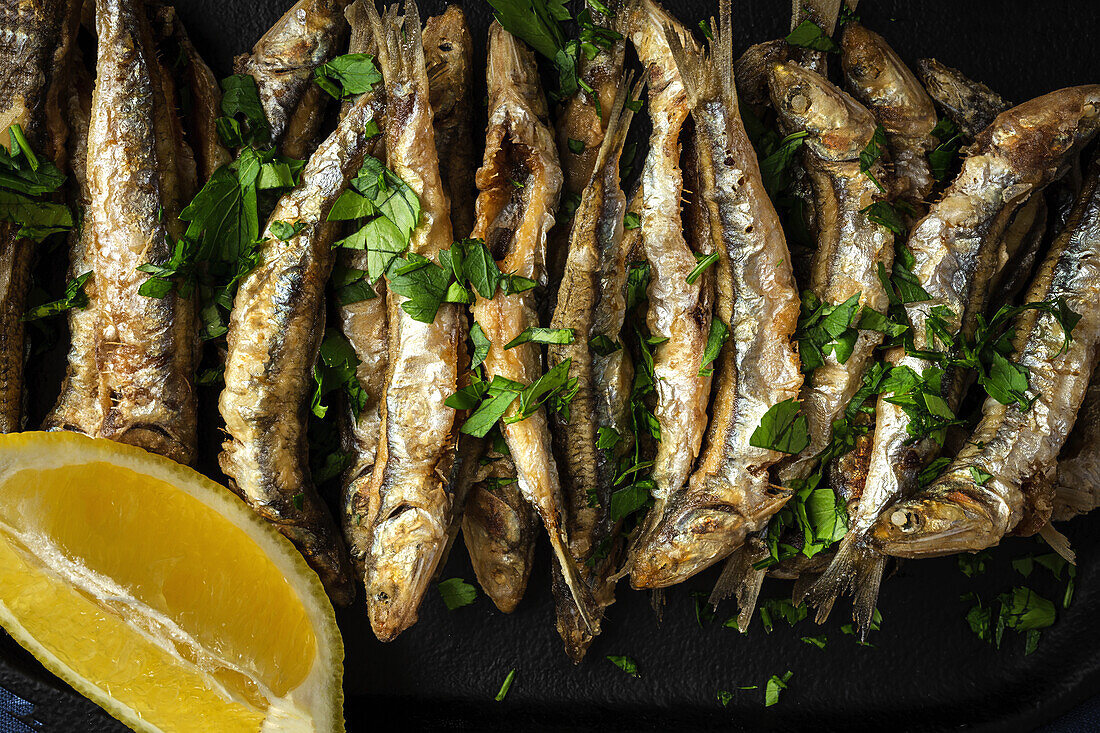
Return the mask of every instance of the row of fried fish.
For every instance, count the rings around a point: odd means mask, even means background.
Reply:
[[[887,555],[915,557],[988,547],[1009,532],[1030,533],[1096,504],[1095,389],[1088,391],[1100,325],[1092,297],[1100,230],[1095,164],[1025,296],[1082,314],[1070,340],[1050,311],[1026,311],[1016,325],[1012,359],[1029,369],[1029,406],[987,400],[976,433],[936,482],[918,492],[917,477],[941,449],[934,439],[913,440],[909,413],[881,394],[853,451],[828,455],[832,435],[876,361],[919,374],[933,366],[923,353],[896,346],[881,355],[882,331],[861,329],[847,358],[831,353],[804,376],[795,339],[800,307],[796,273],[819,302],[887,312],[892,297],[879,275],[894,263],[894,233],[865,213],[878,200],[906,203],[913,274],[929,298],[904,304],[916,344],[932,343],[928,317],[948,315],[950,330],[971,337],[988,305],[1011,301],[1036,260],[1048,217],[1041,190],[1064,175],[1100,126],[1100,86],[1064,89],[1015,108],[936,62],[921,62],[925,85],[972,143],[957,179],[930,205],[936,109],[924,88],[880,37],[855,23],[844,28],[840,57],[848,93],[827,81],[825,54],[772,41],[733,61],[730,2],[722,0],[710,52],[653,0],[632,0],[606,18],[594,4],[590,17],[615,40],[580,60],[581,90],[563,104],[556,140],[532,52],[497,24],[489,30],[489,116],[484,155],[475,178],[471,123],[472,51],[464,17],[454,6],[422,28],[414,2],[379,15],[372,3],[300,0],[237,66],[255,77],[274,141],[287,155],[309,157],[297,186],[280,199],[269,219],[260,264],[242,279],[232,310],[220,408],[228,435],[219,462],[235,491],[298,546],[337,603],[349,603],[359,578],[378,638],[389,640],[416,621],[418,605],[461,528],[479,580],[501,610],[512,611],[525,590],[539,522],[552,540],[559,630],[573,659],[581,659],[623,574],[638,588],[665,588],[729,557],[716,597],[735,589],[745,616],[759,592],[768,523],[814,471],[824,471],[851,518],[837,552],[780,563],[771,573],[796,578],[823,618],[841,593],[854,586],[857,621],[869,623]],[[219,90],[169,9],[148,9],[138,0],[96,0],[96,84],[77,62],[64,92],[45,73],[6,84],[22,94],[0,102],[60,164],[68,156],[85,222],[71,242],[73,275],[91,271],[87,308],[71,313],[72,345],[63,393],[45,426],[131,442],[186,463],[194,461],[197,425],[193,376],[200,351],[193,300],[174,291],[159,300],[140,295],[144,264],[163,264],[180,233],[177,215],[200,183],[229,158],[214,130]],[[403,296],[379,279],[376,298],[339,306],[339,325],[357,355],[363,408],[344,417],[344,446],[354,459],[343,478],[344,516],[336,523],[309,478],[306,429],[311,374],[325,329],[326,287],[336,261],[366,270],[369,250],[334,251],[342,226],[327,215],[370,153],[413,190],[421,208],[407,253],[433,260],[467,234],[484,241],[501,272],[538,282],[542,289],[475,294],[471,308],[444,302],[431,324],[410,316]],[[483,375],[528,385],[556,366],[577,380],[568,413],[510,404],[497,442],[460,433],[464,414],[444,403],[471,379],[469,334],[475,326],[489,343]],[[805,140],[791,175],[816,247],[792,257],[741,115],[739,97]],[[336,129],[313,150],[324,112],[311,71],[341,51],[350,25],[349,52],[376,55],[384,81],[344,103]],[[3,18],[32,69],[69,68],[77,9],[57,2],[34,18]],[[639,182],[629,197],[622,189],[620,161],[638,92],[623,69],[627,41],[644,66],[652,131]],[[628,539],[610,505],[632,455],[651,467],[653,506]],[[754,444],[753,435],[772,406],[798,399],[810,441],[796,456]],[[5,314],[21,314],[31,248],[4,232]],[[1,344],[6,429],[18,429],[22,343],[14,326]],[[651,272],[643,318],[633,322],[627,275],[633,261],[646,262]],[[573,332],[569,344],[503,346],[540,324]],[[939,379],[941,401],[954,412],[972,380],[955,367]],[[808,16],[831,32],[838,3],[796,3],[792,27]],[[188,60],[180,80],[156,53],[164,38],[173,38]],[[198,95],[188,121],[176,116],[179,83]],[[889,165],[860,158],[882,129]],[[711,368],[700,368],[716,333],[729,337]],[[580,198],[572,218],[556,216],[563,193]],[[630,330],[646,331],[642,353],[624,347]],[[648,374],[653,390],[639,403],[631,391]],[[284,241],[271,228],[286,221],[301,225]],[[635,426],[651,418],[650,441]]]

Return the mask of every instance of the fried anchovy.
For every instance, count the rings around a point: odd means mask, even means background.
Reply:
[[[499,610],[505,613],[514,611],[524,594],[531,571],[539,523],[537,513],[523,495],[511,457],[490,451],[484,456],[488,462],[475,479],[462,516],[462,532],[478,582]]]
[[[33,3],[5,0],[0,6],[0,144],[9,146],[7,129],[13,124],[19,124],[37,153],[46,155],[64,170],[65,132],[64,115],[59,111],[57,81],[64,78],[73,29],[70,20],[78,12],[74,0],[47,0]],[[20,226],[17,222],[0,222],[0,433],[20,431],[23,403],[24,325],[23,321],[34,251],[34,241],[16,236]]]
[[[652,339],[658,340],[653,356],[653,371],[657,397],[654,412],[661,433],[652,469],[654,506],[646,517],[644,528],[631,547],[631,557],[649,552],[655,529],[664,521],[669,498],[685,486],[702,443],[711,384],[710,373],[700,373],[710,328],[713,293],[712,270],[690,283],[688,277],[698,262],[684,235],[680,211],[683,192],[683,174],[680,167],[680,134],[691,108],[665,32],[682,40],[692,53],[700,53],[689,31],[652,0],[641,0],[633,9],[629,35],[648,74],[650,116],[652,123],[649,150],[642,173],[643,205],[641,216],[642,244],[653,274],[649,285],[647,321]],[[644,572],[632,568],[632,582],[636,585],[647,582]],[[704,255],[714,250],[713,242],[704,241]]]
[[[610,514],[611,496],[620,460],[632,445],[629,405],[633,368],[619,338],[626,312],[627,253],[622,247],[626,198],[620,186],[619,160],[632,117],[631,111],[624,108],[630,79],[613,102],[593,173],[575,213],[570,236],[569,252],[550,327],[573,330],[574,343],[548,347],[548,367],[570,360],[570,375],[579,380],[567,419],[558,412],[551,418],[556,454],[562,458],[563,490],[570,550],[596,602],[595,614],[614,601],[614,583],[607,579],[616,560],[616,524]],[[565,582],[556,582],[557,627],[571,658],[579,663],[593,637],[579,616]],[[619,346],[611,354],[593,349],[590,342],[601,335]],[[618,436],[612,449],[597,449],[597,440],[601,431]]]
[[[592,44],[592,57],[587,52],[579,54],[578,67],[579,89],[561,105],[557,113],[557,145],[563,176],[562,200],[578,201],[593,172],[605,133],[609,115],[619,89],[623,86],[623,70],[625,54],[625,38],[609,41],[610,47]],[[568,255],[571,229],[574,220],[563,215],[551,231],[548,256],[549,280],[560,283]],[[585,6],[597,27],[610,31],[624,16],[620,11],[610,18],[603,15],[595,4],[586,2]]]
[[[719,356],[717,384],[706,445],[687,488],[672,497],[665,521],[657,530],[647,552],[634,559],[646,587],[662,587],[683,580],[723,558],[739,547],[748,533],[760,529],[789,498],[791,492],[777,489],[769,483],[768,469],[782,457],[780,452],[750,445],[750,438],[771,405],[797,397],[803,379],[792,339],[800,306],[780,221],[764,189],[756,158],[739,115],[732,68],[732,26],[729,0],[721,0],[721,25],[709,57],[690,53],[671,34],[670,39],[692,108],[697,130],[703,197],[709,212],[714,249],[722,255],[715,267],[717,290],[715,317],[729,324],[730,341]]]
[[[174,44],[174,48],[159,50],[168,58],[181,59],[174,69],[177,86],[186,86],[190,94],[190,103],[186,117],[190,146],[196,157],[201,180],[206,181],[217,168],[231,161],[231,154],[222,144],[216,129],[216,119],[223,114],[220,109],[222,93],[216,77],[210,68],[194,47],[186,30],[175,9],[170,6],[163,6],[156,9],[154,17],[159,38]]]
[[[1063,173],[1070,160],[1094,135],[1100,123],[1100,85],[1062,89],[1005,111],[976,139],[957,179],[912,231],[907,244],[915,259],[913,272],[930,299],[906,304],[915,344],[922,347],[933,342],[928,320],[935,310],[947,323],[946,327],[969,339],[985,307],[999,244],[1011,214],[1032,194]],[[855,583],[854,617],[861,629],[868,629],[885,563],[885,557],[868,545],[868,533],[888,503],[912,493],[919,472],[940,449],[933,437],[910,434],[911,420],[901,406],[887,401],[892,395],[881,395],[877,402],[875,439],[864,492],[832,564],[808,596],[824,619],[839,593]],[[966,379],[957,369],[942,374],[940,395],[953,412],[958,406]],[[886,356],[895,367],[907,367],[920,374],[934,365],[919,354],[892,352]]]
[[[810,289],[821,302],[836,305],[858,296],[859,305],[884,313],[889,301],[877,273],[880,266],[889,271],[893,261],[893,237],[888,229],[871,221],[865,211],[880,194],[874,181],[884,177],[881,163],[865,173],[860,171],[860,155],[875,133],[875,120],[865,108],[821,76],[795,64],[779,64],[771,69],[771,90],[773,106],[789,127],[809,132],[804,144],[803,164],[811,179],[819,215],[817,245],[811,264]],[[842,416],[874,358],[874,351],[884,338],[882,332],[861,330],[848,358],[841,362],[835,352],[824,356],[824,363],[813,371],[802,392],[802,412],[807,418],[810,441],[805,451],[780,465],[779,476],[785,485],[806,477],[813,469],[818,455],[831,441],[833,423]]]
[[[1082,317],[1069,336],[1056,314],[1028,309],[1016,319],[1011,361],[1024,367],[1028,372],[1027,408],[986,398],[980,423],[945,473],[925,490],[883,512],[872,530],[873,544],[880,551],[895,556],[921,558],[967,551],[974,552],[998,543],[1007,534],[1032,535],[1050,520],[1053,489],[1051,478],[1057,456],[1071,428],[1086,391],[1100,340],[1100,240],[1100,160],[1091,167],[1085,188],[1068,225],[1051,248],[1027,294],[1027,302],[1059,303]]]
[[[166,262],[180,233],[177,217],[183,199],[190,198],[195,182],[187,179],[181,128],[174,112],[176,101],[166,72],[157,61],[144,8],[130,0],[98,0],[97,5],[98,58],[87,145],[88,203],[75,259],[93,273],[87,288],[89,315],[74,315],[70,322],[73,335],[66,380],[56,408],[46,420],[46,428],[68,429],[137,445],[187,464],[193,460],[196,448],[196,408],[192,379],[198,353],[198,339],[192,302],[173,291],[162,299],[140,295],[139,290],[148,277],[138,266]]]
[[[455,239],[467,238],[473,227],[475,190],[474,176],[476,165],[472,124],[472,87],[473,53],[472,42],[464,13],[458,5],[449,5],[443,14],[428,19],[423,34],[425,60],[428,71],[436,141],[441,175],[450,199],[451,221]]]
[[[306,425],[311,374],[324,330],[324,287],[333,266],[332,244],[339,226],[327,221],[328,212],[357,172],[372,142],[367,134],[378,111],[375,95],[363,94],[346,112],[336,129],[309,159],[298,186],[280,199],[269,219],[268,229],[276,221],[302,224],[305,228],[286,242],[265,231],[261,262],[241,283],[230,319],[225,385],[219,404],[230,438],[224,443],[220,463],[233,488],[261,515],[291,539],[321,577],[333,602],[347,605],[355,594],[344,550],[333,520],[308,475]]]
[[[298,0],[254,46],[251,53],[237,57],[235,64],[237,73],[252,75],[256,80],[262,104],[271,128],[271,140],[282,145],[282,152],[291,157],[303,158],[310,152],[313,139],[319,128],[322,114],[323,92],[312,80],[313,71],[334,57],[343,44],[347,28],[343,13],[350,0]]]
[[[562,178],[552,135],[546,123],[547,109],[539,85],[533,54],[496,23],[491,26],[487,80],[490,94],[490,113],[484,162],[477,174],[479,193],[474,237],[484,240],[502,272],[512,273],[546,284],[546,235],[553,224]],[[565,511],[545,408],[539,408],[527,418],[500,426],[516,466],[521,492],[538,512],[546,528],[557,561],[588,627],[596,631],[596,619],[591,615],[589,594],[569,549],[565,525]],[[472,312],[491,343],[484,365],[488,377],[503,377],[529,385],[542,375],[539,346],[529,342],[507,350],[503,347],[526,329],[538,325],[533,290],[510,295],[499,292],[492,298],[476,297]],[[505,414],[505,419],[516,415],[521,407],[517,399]]]
[[[984,84],[971,80],[958,70],[940,63],[934,59],[919,59],[917,66],[917,72],[930,96],[942,107],[947,115],[957,126],[966,141],[974,140],[979,133],[991,124],[997,116],[1012,105]]]
[[[846,81],[854,96],[867,107],[884,129],[893,166],[893,196],[922,209],[934,183],[928,156],[937,144],[931,133],[937,122],[933,102],[913,74],[881,36],[856,23],[846,25],[841,44],[841,61]]]
[[[1072,429],[1058,457],[1054,486],[1053,508],[1051,518],[1055,521],[1066,521],[1080,514],[1087,513],[1100,506],[1100,373],[1094,361],[1092,376],[1079,409]]]
[[[457,306],[443,303],[431,324],[415,320],[401,306],[407,299],[388,287],[386,295],[389,348],[377,458],[371,483],[367,522],[370,538],[364,577],[370,621],[377,638],[389,642],[417,620],[420,603],[445,549],[452,499],[448,487],[456,443],[455,411],[443,403],[459,386],[460,339],[464,338],[464,317]],[[381,19],[371,3],[364,4],[377,46],[386,92],[385,142],[388,167],[414,190],[420,201],[422,218],[410,238],[408,253],[435,260],[452,242],[449,206],[440,178],[419,14],[416,3],[408,2],[400,19],[395,5]]]

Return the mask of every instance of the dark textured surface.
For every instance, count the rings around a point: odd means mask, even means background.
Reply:
[[[1012,540],[996,551],[987,574],[965,579],[952,559],[908,563],[884,584],[880,605],[885,621],[866,648],[839,631],[849,608],[842,604],[822,629],[805,620],[793,630],[781,622],[767,635],[756,621],[747,636],[720,626],[735,611],[728,603],[705,628],[697,625],[690,591],[708,591],[716,577],[713,571],[669,592],[662,625],[657,624],[647,595],[622,589],[586,662],[576,668],[568,662],[554,629],[547,551],[544,546],[526,598],[512,617],[498,613],[484,596],[471,606],[449,613],[434,590],[429,592],[418,624],[389,646],[374,641],[361,604],[338,615],[345,635],[348,729],[359,732],[387,722],[397,729],[589,729],[612,730],[731,728],[782,730],[1026,730],[1055,720],[1048,731],[1096,730],[1096,712],[1077,706],[1100,692],[1100,643],[1094,631],[1100,604],[1100,518],[1078,519],[1064,528],[1079,553],[1078,595],[1028,657],[1023,655],[1023,639],[1009,632],[1000,651],[977,640],[963,619],[969,605],[959,595],[975,589],[986,601],[1022,582],[1057,602],[1064,588],[1040,567],[1026,582],[1010,568],[1011,556],[1047,550],[1036,540]],[[1100,13],[1094,0],[1040,2],[931,0],[916,2],[864,0],[860,11],[865,24],[884,35],[908,62],[929,54],[959,68],[1017,102],[1066,85],[1100,81],[1094,40],[1100,36]],[[124,728],[48,675],[5,637],[0,640],[0,684],[37,705],[34,716],[47,731],[116,731]],[[232,0],[180,0],[178,9],[218,74],[228,73],[231,56],[247,49],[277,17],[285,2]],[[785,0],[737,0],[735,21],[739,47],[782,34],[790,7]],[[794,672],[778,706],[763,707],[763,686],[769,675]],[[691,24],[714,11],[717,2],[668,2],[669,7]],[[627,655],[637,660],[642,678],[629,678],[604,659],[607,654]],[[464,3],[482,45],[488,16],[482,0]],[[465,553],[459,546],[443,576],[474,579]],[[518,672],[506,702],[492,700],[509,668]],[[763,597],[788,595],[789,583],[768,583]],[[821,632],[829,639],[824,651],[799,640]],[[719,688],[735,694],[725,709],[715,701]],[[31,394],[36,406],[49,405],[54,394]],[[422,6],[425,15],[441,6],[433,1]]]

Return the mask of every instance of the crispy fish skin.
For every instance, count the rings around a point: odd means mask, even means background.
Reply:
[[[563,177],[551,133],[546,121],[547,109],[540,89],[533,53],[495,22],[491,27],[487,78],[490,95],[490,113],[484,163],[476,174],[479,191],[474,237],[484,240],[502,270],[546,284],[546,239],[553,222]],[[542,519],[558,564],[587,625],[595,630],[597,621],[591,616],[589,595],[570,551],[565,525],[565,508],[554,458],[546,410],[541,408],[525,419],[500,427],[516,466],[520,489]],[[529,342],[508,350],[503,347],[527,328],[539,325],[534,290],[511,295],[500,292],[490,299],[476,297],[472,313],[491,343],[484,365],[488,379],[498,375],[529,385],[543,374],[539,345]],[[517,414],[518,400],[510,406],[504,418]]]
[[[452,230],[456,239],[468,237],[473,228],[476,158],[473,144],[472,115],[472,88],[473,46],[465,15],[458,5],[450,4],[443,14],[427,19],[423,33],[425,60],[428,73],[440,170],[450,201]]]
[[[956,125],[966,140],[973,140],[983,130],[991,124],[997,116],[1013,105],[984,84],[970,79],[958,70],[929,58],[918,60],[917,72],[928,93],[944,110],[947,115]]]
[[[865,105],[884,128],[894,168],[892,195],[922,208],[935,183],[927,155],[938,145],[931,133],[938,121],[933,102],[915,76],[881,36],[857,23],[850,23],[845,28],[841,42],[841,62],[846,82],[856,98]]]
[[[364,577],[370,621],[377,638],[389,642],[417,620],[419,604],[445,549],[452,500],[448,483],[454,459],[457,428],[455,411],[443,403],[459,386],[460,342],[464,334],[464,316],[454,304],[443,304],[432,323],[417,322],[400,307],[405,298],[390,289],[386,293],[389,348],[384,390],[381,435],[373,476],[367,521],[371,536]],[[419,16],[415,2],[408,2],[402,21],[392,5],[381,19],[371,3],[364,4],[378,48],[387,101],[385,130],[387,165],[416,192],[421,204],[421,220],[410,238],[409,252],[433,259],[453,242],[448,205],[439,172]]]
[[[889,271],[893,261],[893,236],[885,227],[871,222],[864,210],[876,200],[879,192],[872,179],[860,170],[860,154],[874,135],[876,123],[871,114],[855,100],[816,73],[793,63],[772,66],[770,83],[773,106],[789,127],[806,131],[803,160],[815,193],[815,209],[819,212],[817,246],[811,264],[810,290],[824,303],[838,304],[858,295],[860,305],[885,313],[889,301],[877,273],[880,265]],[[785,485],[812,472],[818,454],[830,444],[833,422],[841,417],[874,360],[874,350],[883,342],[881,332],[861,330],[850,356],[842,365],[834,354],[825,356],[825,363],[813,371],[802,392],[802,412],[807,417],[810,439],[807,449],[780,465],[779,476]],[[879,179],[884,178],[881,164],[869,172]]]
[[[298,0],[254,46],[251,53],[237,58],[235,65],[237,73],[250,74],[255,78],[264,110],[271,127],[271,140],[276,143],[283,142],[283,153],[293,157],[304,157],[321,121],[320,107],[323,100],[322,90],[311,82],[313,70],[335,57],[348,30],[343,14],[350,0]]]
[[[639,572],[631,584],[662,588],[687,578],[730,554],[742,544],[747,534],[760,529],[791,495],[770,485],[768,470],[783,454],[749,445],[750,437],[771,405],[797,397],[803,380],[793,339],[800,305],[781,224],[763,186],[755,153],[739,116],[732,67],[732,26],[729,0],[720,3],[721,24],[709,58],[689,54],[670,36],[680,72],[691,100],[698,136],[703,198],[709,211],[714,247],[722,257],[715,266],[717,292],[715,316],[728,323],[731,335],[716,364],[718,379],[705,448],[685,490],[672,497],[666,520],[658,529],[648,551],[634,560]]]
[[[620,458],[632,445],[629,405],[633,371],[629,356],[622,347],[607,356],[595,352],[590,345],[591,339],[602,335],[618,343],[626,314],[626,285],[629,253],[623,248],[626,199],[620,184],[619,161],[633,114],[625,106],[629,82],[614,100],[592,176],[574,215],[568,256],[550,328],[573,330],[574,343],[548,347],[548,367],[570,360],[570,375],[578,379],[568,421],[559,412],[550,417],[556,454],[560,457],[569,546],[581,576],[592,591],[596,614],[614,601],[614,583],[607,579],[618,554],[611,545],[615,541],[616,525],[608,512]],[[570,593],[558,574],[554,586],[557,609],[557,626],[571,658],[579,663],[593,637],[578,615]],[[621,438],[613,449],[596,449],[599,428],[612,429]],[[593,555],[603,545],[602,559]]]
[[[916,345],[930,342],[927,321],[934,307],[949,308],[954,320],[947,326],[969,338],[973,334],[978,314],[984,312],[990,281],[995,272],[997,250],[1009,218],[1027,198],[1062,173],[1073,155],[1094,136],[1100,123],[1100,85],[1061,89],[1003,112],[976,140],[955,181],[910,234],[908,246],[915,258],[914,273],[931,299],[906,305]],[[868,545],[868,534],[884,508],[891,502],[912,492],[920,469],[934,457],[939,446],[929,437],[914,441],[908,431],[909,419],[900,406],[887,402],[885,394],[877,400],[875,438],[864,492],[834,561],[809,594],[821,618],[827,615],[838,594],[856,578],[855,618],[862,629],[868,628],[886,558]],[[942,378],[942,395],[952,410],[958,409],[965,376],[949,370]],[[896,350],[886,355],[891,364],[909,367],[919,374],[932,365],[925,359]]]
[[[1064,302],[1068,308],[1081,315],[1069,341],[1054,315],[1033,310],[1022,313],[1016,321],[1012,361],[1028,369],[1029,395],[1037,400],[1027,411],[986,398],[980,423],[948,469],[929,488],[883,512],[872,530],[872,543],[882,552],[900,557],[923,558],[965,551],[973,552],[997,544],[1006,533],[1033,534],[1049,521],[1053,486],[1048,477],[1084,398],[1100,341],[1100,311],[1096,307],[1100,294],[1100,160],[1092,166],[1086,186],[1066,229],[1057,239],[1028,291],[1026,302]]]
[[[1052,521],[1067,521],[1075,516],[1089,512],[1100,506],[1100,373],[1093,364],[1092,378],[1086,391],[1072,429],[1058,458],[1054,486],[1053,508],[1051,517]]]
[[[491,461],[478,474],[471,489],[461,520],[463,536],[478,583],[502,613],[512,613],[523,597],[530,576],[539,526],[538,515],[525,498],[518,482],[515,465],[510,457],[490,452],[486,457]]]
[[[346,554],[334,523],[308,476],[306,425],[311,374],[324,330],[324,290],[334,259],[331,245],[339,226],[326,220],[329,211],[358,169],[373,143],[367,135],[368,124],[378,114],[377,97],[366,93],[348,109],[334,132],[314,153],[303,170],[299,185],[280,199],[268,221],[299,222],[306,226],[290,240],[282,241],[267,231],[261,264],[243,279],[235,300],[229,326],[225,385],[219,404],[229,435],[219,461],[233,488],[251,506],[293,541],[322,579],[334,603],[346,605],[355,596]]]
[[[683,172],[680,167],[680,134],[691,108],[665,32],[676,38],[693,53],[700,53],[689,31],[652,0],[640,0],[632,9],[629,35],[647,72],[652,133],[642,175],[643,205],[641,215],[642,245],[653,273],[648,290],[647,322],[652,338],[665,340],[654,348],[653,367],[656,391],[654,414],[661,430],[652,469],[654,506],[646,517],[644,528],[631,547],[631,557],[647,553],[654,531],[664,519],[669,498],[685,486],[702,443],[712,377],[699,374],[711,325],[712,295],[709,272],[691,284],[686,279],[698,262],[684,235],[680,212],[683,193]],[[645,582],[642,570],[631,570],[633,583]],[[712,242],[704,242],[705,254],[713,250]]]
[[[70,20],[77,12],[71,0],[48,0],[33,3],[5,0],[0,7],[0,145],[11,147],[6,132],[12,123],[21,125],[36,153],[48,155],[64,170],[65,131],[64,118],[57,105],[56,77],[64,77],[72,31]],[[24,330],[23,321],[35,244],[32,240],[16,236],[19,224],[0,222],[0,433],[20,431],[23,402]]]
[[[194,180],[181,180],[182,135],[163,70],[157,61],[144,9],[126,0],[101,0],[96,4],[99,53],[87,143],[88,202],[79,257],[93,274],[94,287],[87,291],[94,318],[73,317],[70,324],[74,331],[66,383],[56,409],[46,421],[46,427],[72,430],[136,445],[186,464],[194,458],[196,442],[196,411],[192,379],[199,347],[192,303],[174,292],[161,299],[146,297],[137,292],[148,276],[136,269],[140,264],[165,262],[170,257],[172,240],[180,234],[176,215]]]

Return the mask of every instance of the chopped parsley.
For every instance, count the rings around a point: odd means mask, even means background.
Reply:
[[[612,663],[626,674],[636,678],[640,677],[637,664],[631,657],[624,656],[607,655],[606,659]]]
[[[8,129],[10,149],[6,149],[0,144],[0,220],[18,225],[16,236],[40,242],[49,235],[71,229],[74,223],[71,211],[66,205],[49,200],[64,184],[65,177],[49,160],[40,160],[31,148],[20,125],[12,123]]]
[[[807,447],[810,441],[807,420],[800,412],[800,403],[792,398],[778,403],[769,408],[750,437],[751,446],[792,454],[797,454]]]
[[[338,329],[328,328],[319,350],[319,358],[313,369],[314,390],[311,400],[311,411],[317,418],[325,418],[329,406],[322,403],[325,397],[338,390],[342,390],[348,399],[354,414],[358,415],[365,405],[367,397],[356,376],[356,369],[359,363],[359,358],[345,336]]]
[[[786,42],[792,45],[825,52],[838,53],[840,48],[825,32],[822,28],[807,18],[801,22],[786,38]]]
[[[56,300],[39,305],[28,310],[21,320],[26,321],[31,321],[59,314],[75,308],[80,309],[87,307],[89,300],[84,288],[87,281],[91,278],[93,273],[89,271],[69,281],[61,298]]]
[[[776,133],[772,132],[766,137],[763,153],[760,160],[760,169],[763,182],[769,197],[775,199],[779,192],[788,187],[790,183],[789,170],[795,155],[802,146],[806,137],[809,135],[808,131],[797,131],[780,139]]]
[[[726,690],[718,690],[716,695],[718,703],[723,707],[727,707],[730,702],[732,701],[733,695],[732,693]]]
[[[766,633],[770,634],[774,627],[774,619],[783,619],[791,628],[808,616],[808,607],[804,604],[796,606],[788,599],[778,598],[762,599],[758,607],[761,623]]]
[[[877,201],[862,209],[860,213],[865,213],[870,221],[885,227],[895,234],[902,235],[906,233],[906,228],[902,216],[895,207],[888,202],[884,201]]]
[[[838,363],[843,364],[850,358],[858,337],[857,316],[860,312],[859,301],[861,293],[857,293],[844,302],[834,305],[819,300],[812,291],[807,290],[802,293],[802,305],[796,333],[803,372],[808,373],[824,365],[826,356],[834,354]]]
[[[701,377],[711,376],[713,369],[710,365],[719,355],[723,346],[729,337],[729,327],[715,314],[712,319],[700,369],[698,373]]]
[[[441,581],[437,585],[438,590],[448,610],[452,611],[471,604],[475,601],[477,594],[476,588],[461,578],[456,577]]]
[[[630,230],[639,228],[641,225],[641,218],[639,213],[635,212],[628,212],[624,215],[623,224],[625,230]]]
[[[623,347],[618,342],[603,334],[592,337],[589,341],[589,348],[595,353],[600,356],[607,356],[620,350]]]
[[[569,149],[573,154],[578,155],[582,154],[586,148],[585,144],[583,141],[571,138],[567,138],[567,145]]]
[[[957,563],[960,571],[967,577],[974,577],[984,573],[986,569],[986,563],[993,555],[987,550],[983,550],[976,553],[966,553],[957,555]]]
[[[537,327],[528,327],[504,346],[505,350],[527,343],[548,344],[572,344],[575,338],[573,329],[569,328],[558,329]]]
[[[498,702],[503,701],[507,695],[513,683],[516,673],[516,669],[512,668],[507,674],[499,690],[494,699]]]
[[[337,99],[344,99],[371,91],[374,85],[382,80],[382,76],[375,64],[373,57],[365,54],[345,54],[334,58],[330,61],[316,68],[313,73],[314,82],[327,93]]]
[[[706,270],[719,260],[720,255],[716,252],[704,256],[696,255],[697,261],[696,265],[685,278],[688,284],[694,284]]]
[[[804,636],[800,638],[802,642],[821,649],[825,649],[827,642],[827,638],[825,634],[821,634],[814,636]]]
[[[962,136],[955,124],[949,118],[941,118],[933,129],[932,134],[939,142],[936,148],[929,153],[928,158],[933,176],[938,182],[946,180],[958,156],[962,141]]]
[[[1025,634],[1025,655],[1032,653],[1037,647],[1041,630],[1050,627],[1056,621],[1056,611],[1053,603],[1029,588],[1018,586],[996,597],[997,611],[994,615],[993,605],[984,606],[976,593],[967,593],[961,598],[965,601],[973,601],[974,605],[967,612],[966,621],[978,638],[1000,648],[1005,629],[1010,629]]]
[[[885,192],[885,188],[872,172],[873,165],[882,158],[886,149],[886,137],[884,129],[881,124],[876,126],[872,137],[859,156],[859,163],[860,171],[870,179],[880,191]]]
[[[781,691],[788,689],[788,684],[794,672],[788,671],[781,676],[775,675],[770,677],[765,686],[765,706],[769,707],[778,703]]]

